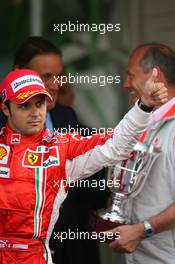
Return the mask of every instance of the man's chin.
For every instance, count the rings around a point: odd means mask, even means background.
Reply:
[[[36,127],[32,127],[34,128],[30,128],[24,131],[21,131],[21,134],[28,136],[33,136],[39,133],[42,129],[43,128]]]
[[[131,93],[133,94],[130,94],[130,99],[131,105],[134,105],[139,98],[139,95],[135,93]]]

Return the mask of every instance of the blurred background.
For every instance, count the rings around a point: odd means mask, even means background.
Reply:
[[[67,73],[89,75],[104,75],[121,76],[121,83],[119,84],[102,86],[94,84],[74,84],[71,89],[75,95],[75,101],[73,106],[81,122],[91,127],[113,127],[120,119],[129,107],[129,96],[127,92],[122,89],[122,82],[129,54],[137,45],[147,42],[160,42],[169,46],[175,49],[175,0],[90,0],[86,1],[72,0],[0,0],[0,26],[1,30],[0,53],[0,81],[12,67],[12,62],[14,54],[20,44],[30,35],[40,35],[51,41],[62,50],[65,68]],[[121,24],[121,28],[120,32],[109,32],[105,34],[99,34],[99,32],[66,32],[61,35],[58,31],[54,32],[54,24],[68,23],[68,21],[75,23],[102,23]],[[116,263],[117,256],[107,249],[107,245],[101,245],[101,254],[102,264],[107,263]]]
[[[65,67],[67,72],[74,74],[93,75],[104,75],[121,76],[121,82],[124,75],[124,71],[130,51],[137,45],[145,42],[152,41],[162,42],[174,48],[175,10],[175,4],[174,0],[114,0],[90,0],[86,1],[74,0],[0,0],[0,20],[1,30],[0,53],[1,57],[0,62],[0,80],[11,69],[12,59],[15,52],[19,45],[30,35],[41,35],[48,39],[58,46],[62,50]],[[120,84],[102,86],[94,84],[74,84],[72,88],[75,95],[75,100],[74,107],[82,123],[92,127],[113,127],[129,107],[128,93],[122,90]],[[99,32],[66,32],[61,35],[58,31],[54,33],[54,28],[53,24],[67,23],[69,21],[76,23],[104,23],[121,24],[121,28],[120,32],[109,32],[105,34],[99,34]]]

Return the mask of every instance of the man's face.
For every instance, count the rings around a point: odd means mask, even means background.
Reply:
[[[148,73],[144,73],[143,69],[142,68],[139,64],[140,59],[141,59],[144,54],[144,50],[143,49],[139,49],[141,50],[138,50],[134,53],[133,53],[129,59],[127,69],[125,78],[123,84],[123,88],[128,90],[130,92],[131,98],[131,103],[134,104],[137,99],[141,97],[141,88],[143,84],[146,80],[148,76]]]
[[[60,85],[58,82],[59,81],[55,81],[56,77],[63,75],[63,66],[62,59],[58,54],[54,53],[49,53],[47,54],[39,55],[33,58],[30,63],[30,69],[34,70],[40,74],[42,79],[44,83],[46,88],[53,98],[53,102],[49,101],[47,103],[47,109],[50,110],[55,107],[56,102]]]
[[[46,115],[46,99],[44,95],[36,95],[23,104],[17,104],[13,102],[10,102],[10,110],[7,106],[3,106],[3,109],[2,109],[8,120],[8,123],[13,130],[24,135],[34,135],[36,134],[43,129],[45,121]]]

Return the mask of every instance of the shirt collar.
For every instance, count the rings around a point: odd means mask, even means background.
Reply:
[[[43,137],[45,137],[47,133],[48,135],[48,131],[44,129],[36,134],[31,136],[22,135],[22,134],[16,132],[10,128],[8,124],[3,128],[2,135],[4,138],[5,143],[8,145],[12,145],[25,144],[29,145],[42,142]]]

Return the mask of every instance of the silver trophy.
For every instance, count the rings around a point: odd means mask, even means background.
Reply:
[[[124,206],[128,198],[132,198],[136,196],[141,190],[146,180],[152,166],[154,162],[160,154],[160,148],[155,142],[148,145],[144,143],[138,141],[134,147],[133,151],[128,159],[121,162],[113,167],[109,168],[108,173],[107,181],[113,182],[110,185],[110,189],[112,193],[112,204],[109,208],[100,210],[98,213],[101,218],[113,222],[117,222],[122,224],[126,224],[130,222],[130,220],[124,213]]]

